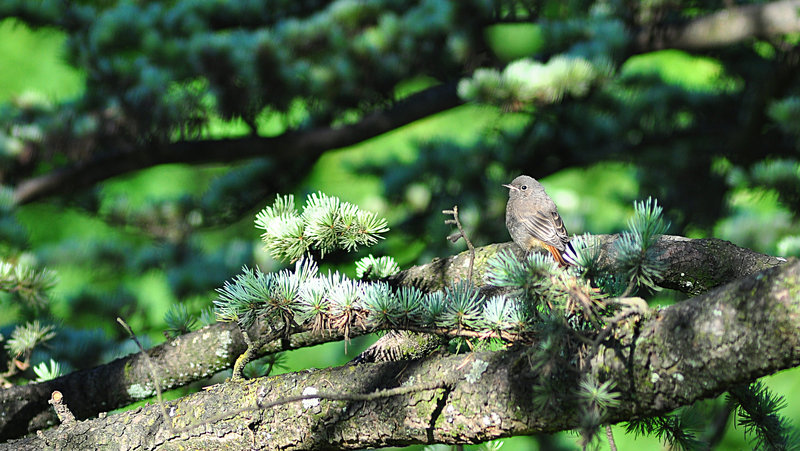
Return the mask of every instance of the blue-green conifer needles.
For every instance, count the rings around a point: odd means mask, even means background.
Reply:
[[[588,272],[596,269],[598,264],[602,249],[596,237],[590,234],[584,234],[573,237],[570,243],[570,247],[567,251],[570,259],[574,261],[576,265],[584,271],[584,276],[590,275]]]
[[[43,326],[36,320],[23,326],[19,326],[15,328],[10,337],[5,344],[5,348],[8,354],[14,358],[29,355],[37,345],[44,343],[51,339],[55,336],[55,327],[51,325]]]
[[[278,196],[273,205],[265,208],[256,216],[255,225],[264,231],[262,237],[266,249],[275,259],[296,261],[312,249],[317,250],[321,256],[338,249],[350,251],[355,250],[360,246],[369,246],[376,243],[388,229],[386,220],[374,213],[361,210],[356,206],[332,196],[318,192],[309,195],[301,213],[296,210],[293,195]]]
[[[800,115],[800,96],[790,96],[788,97],[774,101],[768,108],[768,115],[788,134],[793,135],[798,138],[798,144],[800,144]]]
[[[188,333],[193,329],[197,323],[197,319],[193,314],[192,315],[184,304],[173,304],[167,312],[164,319],[167,326],[166,333],[168,336],[173,337]]]
[[[382,279],[398,273],[400,271],[400,267],[392,257],[386,256],[376,258],[371,254],[356,262],[356,277],[360,279]]]
[[[219,297],[214,303],[217,318],[222,321],[235,321],[246,330],[257,320],[264,320],[277,325],[296,324],[317,331],[328,327],[340,330],[347,334],[353,326],[373,330],[392,328],[428,328],[502,335],[507,331],[523,331],[526,316],[519,311],[523,308],[515,300],[501,296],[487,300],[475,287],[464,282],[454,284],[441,291],[426,294],[416,288],[405,286],[393,290],[386,282],[351,279],[337,272],[321,275],[315,262],[308,256],[297,261],[293,271],[285,270],[275,273],[264,273],[258,270],[245,267],[243,272],[217,290]]]
[[[37,377],[35,382],[43,382],[55,379],[63,375],[64,372],[60,364],[51,358],[47,363],[43,361],[32,368]]]
[[[615,245],[621,270],[626,274],[631,285],[639,287],[644,286],[650,289],[658,290],[657,282],[661,279],[666,264],[659,260],[654,248],[654,244],[659,236],[665,233],[670,225],[661,218],[662,209],[655,200],[649,198],[645,201],[636,202],[634,207],[635,211],[634,216],[628,221],[628,230],[622,233]]]
[[[397,263],[389,257],[376,258],[371,255],[357,262],[357,279],[351,279],[337,272],[322,274],[308,251],[314,247],[321,255],[334,249],[347,249],[374,243],[387,228],[386,221],[353,205],[322,193],[310,194],[301,212],[296,211],[293,196],[278,196],[275,202],[257,215],[256,224],[262,229],[266,248],[276,256],[296,261],[294,269],[269,274],[245,267],[242,273],[218,289],[219,297],[215,302],[216,317],[223,321],[236,321],[245,329],[259,319],[283,328],[296,325],[318,331],[327,328],[339,329],[347,335],[353,326],[373,330],[390,328],[433,329],[466,332],[468,336],[490,336],[511,338],[539,329],[538,323],[567,320],[573,328],[599,327],[607,305],[606,296],[619,294],[591,284],[607,276],[598,267],[601,247],[595,238],[588,235],[574,238],[572,258],[579,266],[566,270],[558,267],[548,256],[532,252],[523,260],[508,252],[502,252],[487,261],[487,284],[506,290],[506,294],[487,299],[473,286],[462,282],[452,284],[442,291],[426,293],[412,287],[393,288],[381,279],[400,271]],[[624,273],[613,277],[631,281],[626,285],[655,287],[664,267],[653,250],[657,237],[666,231],[667,225],[661,218],[661,208],[651,199],[635,204],[635,214],[616,244],[617,267]]]
[[[739,386],[729,391],[727,398],[728,403],[733,409],[737,417],[736,424],[743,429],[746,437],[754,449],[800,449],[800,436],[794,431],[790,420],[779,412],[787,406],[785,398],[779,395],[773,394],[760,380],[748,386]]]
[[[2,299],[7,302],[13,302],[25,312],[46,312],[50,305],[50,293],[57,281],[55,273],[45,269],[36,269],[23,262],[27,259],[24,254],[13,261],[0,260],[0,293],[11,295]],[[6,362],[7,371],[0,375],[0,386],[9,384],[12,378],[29,365],[36,347],[45,343],[54,338],[56,334],[54,325],[42,325],[37,319],[14,327],[9,336],[0,335],[0,341],[3,341],[5,352],[8,358]],[[0,188],[0,211],[9,210],[13,207],[13,203],[9,203],[8,190]],[[42,367],[36,369],[37,374],[41,379],[48,372]]]
[[[10,293],[17,296],[25,308],[39,309],[44,308],[49,302],[49,291],[55,285],[57,280],[55,274],[48,270],[44,270],[38,271],[23,264],[7,262],[0,260],[0,291]]]
[[[509,318],[516,318],[517,329],[526,319],[543,320],[549,317],[563,317],[578,313],[591,322],[604,305],[603,301],[604,295],[598,290],[592,287],[589,282],[576,276],[573,272],[562,269],[548,256],[540,253],[531,253],[523,260],[518,259],[513,253],[505,251],[496,255],[487,262],[487,280],[490,285],[511,289],[511,295],[525,306],[520,312],[518,307],[507,307]]]

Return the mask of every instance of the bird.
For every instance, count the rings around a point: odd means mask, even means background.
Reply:
[[[548,196],[543,185],[532,177],[525,175],[520,175],[509,184],[501,185],[509,189],[509,197],[506,208],[506,226],[513,241],[520,247],[527,252],[540,248],[546,249],[560,266],[565,267],[569,265],[563,254],[567,249],[570,240],[562,219],[553,200]]]

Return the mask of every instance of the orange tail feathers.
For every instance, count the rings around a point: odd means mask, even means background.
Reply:
[[[552,246],[544,244],[544,246],[551,254],[560,267],[566,267],[570,265],[563,257],[560,251],[556,248]]]

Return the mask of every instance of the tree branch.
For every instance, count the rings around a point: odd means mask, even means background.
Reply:
[[[666,264],[664,279],[658,283],[660,287],[676,290],[689,295],[697,295],[724,284],[772,267],[786,263],[786,259],[762,254],[746,248],[739,247],[728,241],[714,238],[702,239],[691,239],[679,236],[665,235],[660,237],[654,247],[655,252]],[[601,265],[610,266],[615,259],[615,244],[620,235],[597,235],[598,239],[603,247],[601,254]]]
[[[324,127],[303,131],[290,131],[275,137],[251,137],[196,141],[181,141],[159,145],[151,143],[129,149],[104,152],[88,160],[69,165],[21,182],[15,189],[15,199],[18,204],[25,204],[55,194],[61,194],[87,187],[114,176],[161,164],[172,163],[185,163],[194,164],[214,162],[229,162],[256,157],[268,157],[275,166],[275,173],[307,171],[325,151],[349,146],[403,126],[415,121],[460,105],[462,101],[456,96],[456,83],[448,83],[429,88],[408,97],[386,110],[368,114],[356,123],[339,127]]]
[[[82,395],[69,400],[68,406],[78,419],[88,418],[100,412],[112,410],[155,395],[146,363],[139,353],[94,368],[78,371],[47,382],[17,386],[0,391],[0,439],[7,440],[55,424],[56,416],[47,402],[53,391],[58,390],[68,397],[75,392]],[[695,240],[674,236],[663,236],[656,245],[656,250],[666,262],[668,269],[660,285],[692,294],[697,294],[767,268],[779,265],[786,260],[757,253],[718,239]],[[161,377],[161,390],[167,390],[206,378],[233,365],[236,359],[247,347],[237,326],[232,323],[219,323],[179,337],[148,350],[149,354]],[[408,269],[389,279],[395,286],[412,285],[427,291],[440,290],[452,282],[467,278],[469,251]],[[258,356],[344,339],[343,333],[332,330],[322,334],[296,333],[288,338],[274,341],[261,349]],[[476,248],[473,284],[485,288],[486,261],[498,252],[511,251],[522,257],[523,251],[512,242]],[[603,247],[602,263],[607,265],[613,258],[613,244],[619,235],[599,235],[598,239]],[[349,333],[351,337],[374,332],[354,327]],[[438,331],[445,336],[448,331]]]
[[[788,0],[768,3],[738,6],[724,9],[715,13],[683,23],[670,25],[652,30],[643,30],[634,37],[634,52],[638,53],[669,48],[691,50],[705,50],[732,45],[753,38],[763,38],[800,31],[800,0]]]
[[[251,137],[196,141],[182,141],[164,144],[148,143],[130,148],[105,151],[86,161],[55,169],[45,174],[22,181],[14,190],[17,203],[24,204],[49,196],[77,190],[118,175],[161,164],[172,163],[186,163],[231,162],[252,157],[268,157],[275,163],[275,174],[297,174],[308,170],[325,151],[352,145],[461,104],[454,82],[430,88],[415,94],[386,110],[369,114],[356,123],[337,128],[327,127],[301,131],[290,131],[275,137]],[[641,31],[632,40],[632,53],[639,53],[667,48],[695,50],[716,48],[756,37],[764,37],[800,31],[800,18],[797,13],[800,8],[800,0],[794,0],[729,8],[707,16],[683,23]]]
[[[54,390],[64,393],[81,393],[80,397],[69,400],[69,407],[78,419],[84,419],[154,396],[155,392],[145,360],[139,352],[93,368],[77,371],[52,380],[39,383],[15,386],[0,391],[0,441],[20,437],[28,433],[57,424],[57,418],[47,402]],[[152,348],[147,351],[160,376],[162,391],[186,385],[211,376],[232,366],[238,356],[246,350],[246,344],[238,327],[233,323],[216,323],[199,330],[175,338]],[[267,344],[258,352],[261,356],[344,339],[343,334],[332,331],[325,334],[299,333]],[[353,329],[350,334],[352,338],[369,332]]]
[[[193,448],[220,447],[303,450],[320,449],[354,449],[422,443],[472,443],[508,436],[579,428],[581,418],[572,395],[559,396],[549,410],[537,408],[532,401],[537,375],[528,361],[528,348],[507,351],[431,357],[418,361],[394,362],[314,370],[249,381],[241,384],[225,383],[167,404],[172,427],[198,426],[177,436],[171,433],[156,405],[49,430],[32,437],[5,445],[5,449],[27,450],[57,445],[67,448],[79,448],[112,442],[124,448],[174,446]],[[612,338],[601,344],[599,352],[587,363],[587,371],[602,381],[611,380],[620,393],[620,405],[609,409],[607,421],[613,423],[639,416],[659,414],[723,392],[734,386],[800,363],[800,261],[794,261],[733,282],[704,295],[661,309],[648,318],[632,318],[619,324]],[[320,391],[357,395],[404,385],[426,384],[431,381],[448,381],[447,388],[421,391],[367,401],[323,401],[319,403],[287,404],[264,411],[257,408],[285,397],[299,396],[311,386]],[[206,425],[207,412],[224,413],[243,408],[235,417]],[[564,349],[565,355],[574,355],[575,349]],[[564,381],[577,387],[578,380]]]
[[[664,279],[658,284],[665,288],[673,289],[689,294],[700,294],[712,288],[756,272],[785,263],[786,259],[761,254],[720,239],[690,239],[685,237],[665,235],[660,237],[654,247],[655,251],[666,264],[667,268]],[[390,282],[396,285],[413,285],[428,291],[434,291],[442,289],[452,281],[466,279],[469,253],[463,253],[443,259],[435,259],[429,263],[410,268],[390,278]],[[485,284],[486,261],[499,252],[509,251],[521,258],[526,254],[512,242],[498,244],[494,244],[476,249],[475,270],[472,283],[482,288]],[[600,265],[608,269],[615,258],[614,244],[620,235],[614,235],[595,235],[602,249]]]

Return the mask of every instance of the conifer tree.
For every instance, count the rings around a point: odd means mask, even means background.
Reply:
[[[800,199],[798,45],[800,2],[668,2],[517,0],[383,0],[96,2],[5,0],[0,5],[0,371],[0,438],[25,440],[0,444],[11,449],[100,446],[204,448],[214,446],[296,449],[356,449],[394,445],[484,443],[485,449],[499,449],[505,436],[575,431],[583,448],[624,435],[655,437],[672,448],[693,449],[718,445],[730,422],[746,448],[797,448],[797,434],[781,409],[798,401],[769,389],[759,378],[800,363],[797,297],[799,234]],[[500,186],[522,172],[543,180],[573,234],[568,268],[560,268],[545,255],[523,253],[509,241],[502,219],[507,194]],[[302,371],[289,351],[335,341],[343,365],[344,351],[361,350],[372,333],[382,338],[350,364]],[[101,416],[153,397],[152,406]],[[173,402],[161,395],[174,387],[183,390]],[[541,448],[562,439],[539,435]],[[150,424],[147,434],[131,425]]]

